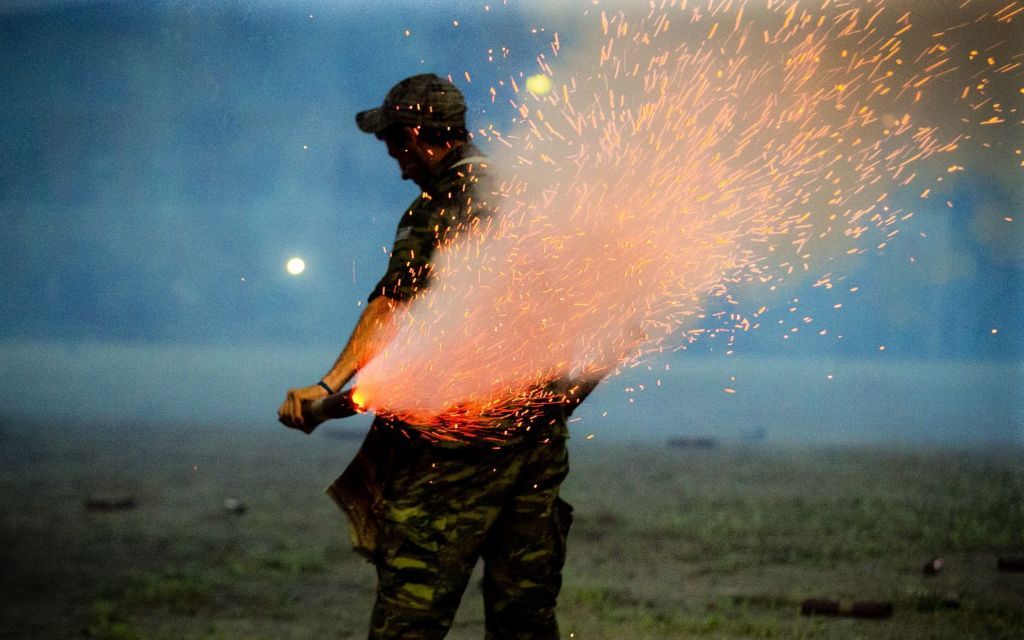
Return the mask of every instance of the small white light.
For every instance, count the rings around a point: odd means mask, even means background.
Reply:
[[[287,260],[286,267],[287,272],[292,275],[298,275],[304,272],[306,265],[303,259],[296,257]]]

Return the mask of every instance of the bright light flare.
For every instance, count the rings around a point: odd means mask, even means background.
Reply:
[[[351,400],[357,411],[362,412],[360,413],[367,411],[366,399],[363,394],[357,389],[353,389],[351,396]]]
[[[298,257],[293,257],[286,262],[285,269],[291,275],[296,276],[302,274],[306,268],[306,264],[304,260]]]
[[[552,85],[550,78],[547,75],[541,74],[530,75],[526,80],[526,89],[531,93],[539,97],[547,95],[551,91]]]

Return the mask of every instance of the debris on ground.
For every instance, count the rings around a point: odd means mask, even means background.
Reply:
[[[107,512],[131,510],[137,507],[137,501],[132,497],[121,497],[112,499],[104,498],[88,498],[85,504],[86,510],[92,512]]]
[[[928,576],[936,575],[938,573],[942,570],[944,563],[944,559],[940,557],[933,557],[925,563],[922,569],[922,574]]]
[[[227,498],[224,502],[224,507],[225,511],[234,515],[243,515],[248,510],[245,504],[239,500],[234,498]]]
[[[806,616],[811,615],[821,615],[842,616],[864,618],[886,618],[891,616],[893,612],[893,606],[892,602],[872,601],[856,601],[821,599],[812,598],[804,600],[801,604],[801,614]]]
[[[997,570],[1009,572],[1024,572],[1024,556],[1006,556],[1004,557],[999,557],[997,563]]]

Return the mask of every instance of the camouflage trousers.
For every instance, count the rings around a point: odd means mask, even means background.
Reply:
[[[447,633],[478,558],[484,558],[483,589],[487,640],[543,640],[559,638],[555,611],[572,508],[558,497],[560,484],[569,472],[565,439],[553,438],[541,441],[525,441],[502,448],[468,447],[445,448],[416,439],[396,443],[391,470],[382,480],[382,498],[374,509],[379,529],[377,547],[373,554],[379,580],[369,636],[371,640],[399,639],[422,640],[443,638]]]

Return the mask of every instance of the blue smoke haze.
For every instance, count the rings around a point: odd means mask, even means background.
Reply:
[[[377,105],[395,80],[422,71],[450,74],[468,94],[471,127],[509,128],[514,112],[487,92],[500,78],[532,72],[556,29],[566,47],[578,31],[574,23],[548,24],[528,10],[477,4],[387,3],[371,8],[321,3],[23,3],[0,11],[0,208],[5,230],[0,252],[0,345],[3,355],[0,417],[97,422],[273,423],[273,412],[287,387],[314,382],[330,365],[358,317],[361,303],[384,269],[398,215],[418,191],[400,175],[380,143],[353,126],[356,111]],[[761,428],[778,440],[959,442],[1021,440],[1024,407],[1021,244],[986,222],[998,213],[1024,218],[1020,177],[980,169],[924,202],[915,188],[894,198],[917,215],[884,253],[863,259],[833,291],[801,284],[770,300],[762,329],[739,336],[732,357],[711,339],[612,379],[581,411],[579,429],[611,438],[710,432],[731,439]],[[309,265],[301,277],[287,276],[282,265],[297,254]],[[796,316],[814,317],[811,327],[782,340]],[[59,408],[50,401],[57,391],[65,395]]]

